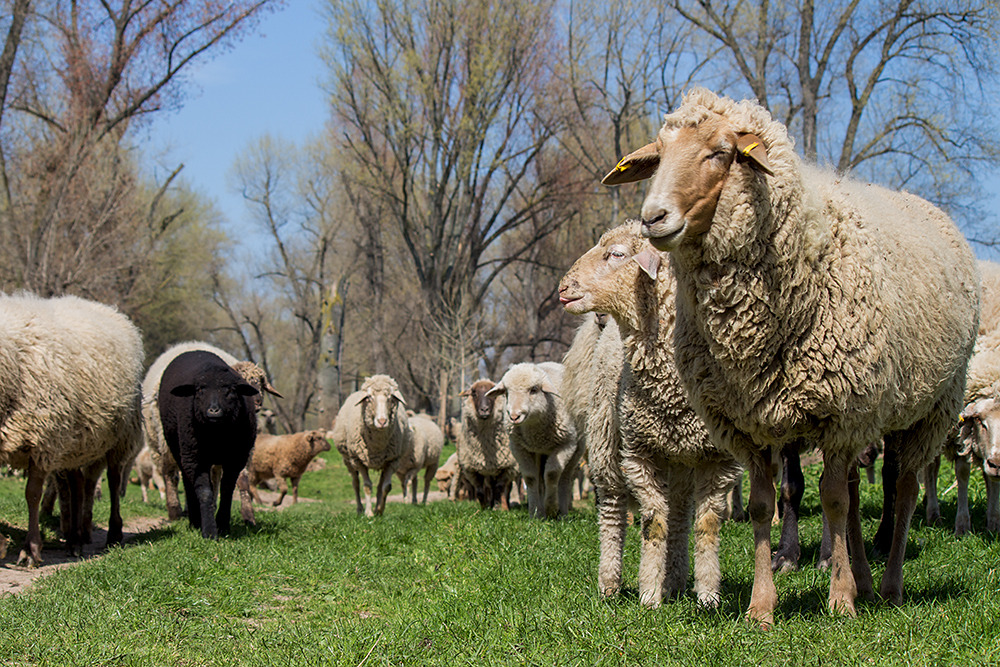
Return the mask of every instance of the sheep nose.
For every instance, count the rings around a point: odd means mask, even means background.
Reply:
[[[524,413],[520,412],[510,412],[510,418],[513,424],[517,424],[521,423],[525,417]]]
[[[388,422],[388,419],[384,417],[380,417],[375,420],[376,427],[382,428],[386,426]]]
[[[212,418],[216,418],[222,416],[222,411],[221,407],[216,405],[208,406],[207,413],[208,417]]]
[[[984,472],[988,475],[995,477],[1000,476],[1000,456],[995,456],[989,458],[984,461]]]

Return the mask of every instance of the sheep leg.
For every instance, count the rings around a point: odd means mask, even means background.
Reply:
[[[882,474],[883,494],[883,509],[879,527],[873,540],[873,550],[875,554],[880,555],[888,554],[891,548],[893,538],[897,480],[899,476],[899,463],[895,449],[887,446],[884,448]]]
[[[737,480],[742,475],[735,466],[728,469],[711,466],[699,472],[698,497],[695,511],[694,526],[695,537],[694,590],[700,605],[707,608],[717,608],[721,600],[721,568],[719,560],[720,533],[722,521],[726,508],[726,501],[733,484],[725,482],[735,473]]]
[[[800,443],[796,442],[785,445],[781,450],[782,478],[780,491],[781,501],[782,528],[777,548],[773,556],[771,565],[773,572],[797,570],[800,556],[799,527],[798,528],[801,502],[804,490],[804,480],[799,452]]]
[[[777,603],[777,593],[773,579],[770,542],[771,522],[775,509],[775,488],[770,463],[770,450],[765,450],[752,456],[749,467],[750,487],[748,510],[753,528],[754,538],[754,580],[747,615],[748,619],[756,621],[766,628],[773,624],[773,613]]]
[[[829,607],[831,611],[845,614],[852,617],[856,616],[854,601],[857,595],[855,579],[851,569],[847,543],[847,527],[850,508],[850,494],[848,486],[849,462],[847,457],[842,454],[824,454],[824,471],[820,483],[820,489],[823,511],[829,520],[831,543],[831,579],[829,595]]]
[[[664,580],[664,593],[667,598],[682,594],[686,589],[689,576],[689,545],[692,522],[692,513],[695,497],[695,472],[687,467],[674,464],[669,466],[667,489],[668,494],[667,509],[667,541]]]
[[[392,478],[395,472],[395,466],[390,465],[383,470],[380,476],[377,490],[376,503],[374,511],[375,515],[381,516],[384,512],[386,500],[391,489]]]
[[[291,478],[292,487],[293,493],[293,504],[297,504],[299,483],[301,478],[301,476]]]
[[[231,523],[231,517],[232,501],[238,477],[243,468],[235,470],[229,468],[225,468],[221,477],[220,488],[219,503],[216,515],[216,525],[220,534],[226,534],[230,531]]]
[[[25,491],[25,497],[28,508],[29,522],[29,527],[24,544],[17,560],[17,565],[25,565],[29,567],[37,567],[42,563],[41,552],[42,542],[39,519],[39,507],[44,488],[47,472],[31,460],[28,467]]]
[[[732,520],[738,522],[743,522],[749,520],[744,507],[742,488],[742,471],[732,486],[731,495],[731,500],[727,498],[727,503],[731,502],[732,508],[730,514]]]
[[[250,482],[250,472],[245,466],[240,472],[236,481],[236,486],[239,493],[241,518],[245,524],[255,525],[255,515],[253,507],[253,499]]]
[[[627,524],[627,494],[624,489],[604,489],[601,494],[601,500],[598,510],[599,541],[600,549],[598,572],[598,582],[600,594],[606,598],[617,594],[621,587],[623,555]]]
[[[361,467],[358,472],[360,472],[364,488],[365,498],[363,509],[360,501],[357,481],[355,477],[355,493],[358,498],[358,511],[359,515],[363,510],[364,516],[371,517],[375,515],[372,509],[372,483],[369,476],[367,468]]]
[[[916,505],[920,487],[915,471],[900,472],[896,485],[895,524],[892,545],[880,585],[880,594],[890,605],[899,605],[902,601],[902,569],[910,520]]]
[[[555,458],[559,458],[562,471],[558,483],[559,516],[566,516],[571,508],[573,495],[573,485],[581,470],[580,464],[584,451],[582,447],[575,444],[572,448],[556,453]]]
[[[142,498],[142,502],[145,504],[148,504],[148,487],[151,481],[151,477],[148,476],[143,473],[139,473],[139,481]]]
[[[971,522],[968,497],[968,488],[971,471],[971,463],[968,458],[960,456],[954,461],[957,492],[957,512],[955,522],[954,533],[956,537],[960,537],[971,531]]]
[[[640,603],[649,608],[659,607],[662,601],[666,566],[668,530],[668,514],[667,499],[664,493],[666,482],[664,475],[649,457],[633,456],[626,452],[622,458],[622,469],[630,489],[639,504],[641,532],[640,562],[638,573]]]
[[[194,527],[199,528],[202,536],[211,539],[217,539],[219,529],[215,519],[216,505],[212,476],[210,469],[205,469],[196,472],[191,484],[193,491],[187,495],[189,519]],[[197,516],[199,524],[195,525],[194,520]],[[189,486],[188,482],[185,478],[185,489]]]
[[[169,520],[174,521],[180,518],[182,514],[181,509],[178,488],[178,475],[176,470],[169,470],[166,465],[162,465],[161,473],[164,483],[165,501]],[[191,507],[188,501],[189,513]],[[164,454],[163,457],[165,459],[168,454]],[[187,490],[184,496],[188,496]]]
[[[423,493],[422,504],[426,505],[430,487],[431,481],[435,478],[436,472],[436,468],[427,468],[424,479],[424,488]]]
[[[863,536],[860,513],[860,470],[856,461],[849,465],[848,487],[849,499],[847,534],[852,570],[857,594],[869,601],[874,601],[875,597],[871,570],[868,561]]]
[[[119,492],[125,475],[122,464],[110,460],[107,469],[107,479],[109,491],[110,508],[106,546],[120,545],[123,541],[123,520],[121,514],[121,497]],[[93,488],[88,479],[87,488]],[[93,508],[92,499],[88,507]]]
[[[278,477],[278,489],[280,492],[279,496],[272,504],[272,506],[276,507],[280,506],[288,492],[288,486],[286,481],[284,477]]]
[[[983,479],[985,484],[987,496],[986,521],[986,530],[990,532],[996,532],[1000,531],[1000,482],[997,478],[987,474],[983,471]]]
[[[937,491],[937,482],[941,460],[940,454],[929,462],[924,470],[924,486],[925,490],[926,518],[927,525],[941,525],[942,519]]]
[[[254,502],[263,505],[263,501],[258,491],[258,485],[262,480],[257,478],[256,474],[251,474],[248,479],[248,490]],[[354,476],[356,480],[356,475],[354,475]]]

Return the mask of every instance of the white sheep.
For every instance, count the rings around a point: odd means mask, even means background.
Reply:
[[[968,496],[968,486],[972,465],[981,468],[987,491],[987,531],[1000,532],[1000,265],[987,261],[980,261],[982,311],[976,344],[968,369],[964,400],[966,405],[943,453],[954,462],[957,494],[957,509],[954,530],[956,536],[961,536],[971,530]],[[937,523],[941,518],[936,489],[939,460],[935,460],[925,471],[926,509],[928,523]]]
[[[621,452],[621,433],[618,407],[624,352],[617,323],[605,314],[590,313],[585,316],[563,361],[565,368],[564,383],[568,406],[578,426],[583,432],[591,479],[596,490],[599,536],[598,589],[603,596],[616,595],[621,586],[623,555],[629,508],[636,504],[629,490],[622,467]]]
[[[352,479],[358,513],[373,516],[382,514],[393,476],[402,457],[410,446],[410,430],[405,411],[405,402],[396,382],[389,375],[379,374],[367,378],[359,391],[353,393],[346,398],[336,417],[333,430],[334,445],[341,454]],[[381,471],[373,512],[371,500],[372,485],[368,473],[369,469]],[[365,497],[363,506],[360,497],[359,475],[363,478]]]
[[[658,249],[669,251],[678,286],[674,357],[692,403],[716,442],[748,466],[751,486],[749,508],[755,535],[755,577],[747,615],[765,625],[772,623],[777,597],[771,569],[770,528],[775,496],[770,463],[781,446],[799,438],[816,445],[825,459],[820,499],[833,536],[829,608],[854,616],[856,596],[875,597],[856,504],[852,504],[849,470],[865,446],[885,436],[885,449],[894,451],[900,464],[894,539],[880,587],[882,598],[895,605],[902,601],[902,569],[907,533],[918,492],[917,473],[938,451],[961,408],[967,366],[977,328],[979,280],[974,257],[964,237],[944,213],[918,197],[843,178],[801,164],[785,127],[754,101],[734,102],[702,88],[688,92],[679,110],[666,116],[655,142],[625,157],[604,180],[611,185],[654,176],[641,210],[644,232]]]
[[[445,437],[443,431],[432,418],[425,414],[415,414],[407,418],[411,431],[409,441],[411,446],[400,460],[395,474],[400,478],[404,499],[408,488],[412,482],[412,503],[417,505],[417,492],[419,471],[424,470],[424,489],[422,503],[426,504],[431,480],[434,479],[439,465]]]
[[[618,465],[629,489],[639,503],[643,539],[639,572],[639,601],[650,607],[659,606],[662,596],[683,592],[688,578],[688,544],[693,518],[695,537],[694,590],[701,605],[715,608],[720,602],[721,571],[719,561],[720,528],[726,512],[726,498],[742,470],[733,458],[716,447],[686,397],[673,358],[675,280],[669,269],[641,233],[641,223],[632,220],[604,234],[597,245],[577,260],[560,283],[560,299],[567,311],[576,314],[595,311],[609,313],[618,324],[623,351],[618,353],[621,378],[616,402],[621,441]]]
[[[567,515],[572,498],[572,484],[583,453],[573,422],[559,393],[562,385],[563,365],[555,362],[514,364],[504,375],[498,384],[487,393],[505,396],[505,411],[510,431],[510,446],[526,486],[529,517],[555,518]]]
[[[166,443],[156,398],[158,394],[163,372],[176,357],[188,351],[207,351],[219,356],[225,363],[233,367],[246,381],[257,389],[259,393],[255,398],[255,407],[260,410],[264,391],[278,397],[282,397],[268,381],[263,370],[251,362],[238,360],[232,355],[209,343],[200,341],[188,341],[173,345],[161,354],[148,369],[142,383],[142,412],[146,444],[151,453],[154,465],[159,469],[165,488],[165,499],[169,520],[177,520],[181,515],[181,507],[178,492],[180,470]],[[254,517],[248,480],[249,472],[246,467],[237,480],[240,499],[241,517],[248,523],[254,523]],[[218,487],[218,472],[215,472],[213,482]]]
[[[122,542],[120,499],[123,480],[142,444],[139,388],[144,354],[140,333],[127,317],[113,307],[71,296],[46,299],[25,293],[0,297],[0,424],[0,464],[28,470],[25,492],[30,526],[17,563],[40,565],[42,543],[39,522],[39,505],[48,472],[69,469],[77,486],[77,501],[71,503],[70,534],[64,536],[71,551],[89,540],[94,481],[106,464],[111,506],[108,533],[108,545]]]
[[[482,508],[491,510],[498,501],[503,509],[509,509],[511,487],[518,475],[518,465],[510,448],[508,427],[505,422],[503,408],[496,393],[489,394],[496,384],[487,379],[481,379],[472,383],[469,388],[461,392],[461,416],[456,431],[456,450],[459,474],[473,491]]]

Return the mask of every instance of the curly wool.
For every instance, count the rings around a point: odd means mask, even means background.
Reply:
[[[918,469],[936,453],[941,441],[933,436],[960,407],[965,369],[974,338],[978,313],[978,276],[969,246],[948,216],[916,196],[843,179],[800,164],[784,126],[753,101],[735,102],[698,88],[687,95],[680,110],[664,117],[664,128],[692,125],[710,114],[723,114],[739,131],[756,133],[763,141],[774,176],[764,179],[747,166],[734,166],[722,190],[714,220],[703,241],[683,243],[673,253],[679,285],[676,361],[693,403],[721,444],[746,460],[752,447],[777,446],[802,437],[817,442],[823,451],[853,457],[868,443],[888,432],[905,430],[924,417],[934,421],[920,445],[900,452],[902,469]]]
[[[369,392],[389,395],[398,390],[397,382],[387,375],[374,375],[366,379],[359,391],[353,393],[346,398],[335,420],[332,436],[336,448],[351,469],[363,468],[378,470],[383,470],[390,465],[396,465],[410,446],[410,431],[405,410],[396,405],[392,410],[390,425],[383,429],[374,428],[373,411],[367,408],[368,402],[362,400]]]
[[[461,418],[456,436],[456,447],[459,470],[488,477],[507,475],[512,480],[517,473],[517,464],[510,449],[508,425],[504,424],[503,406],[501,400],[494,401],[492,415],[486,419],[480,419],[477,415],[472,396],[466,396],[461,405]]]

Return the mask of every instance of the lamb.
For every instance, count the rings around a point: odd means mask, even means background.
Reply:
[[[578,378],[570,384],[565,376],[567,402],[579,428],[585,432],[586,455],[589,461],[591,478],[596,490],[599,534],[598,589],[604,597],[616,595],[621,587],[623,554],[629,509],[636,504],[629,490],[622,467],[618,402],[624,358],[624,349],[617,323],[605,314],[592,313],[585,316],[564,359],[569,376]]]
[[[559,393],[562,385],[563,365],[555,362],[523,363],[512,365],[497,384],[486,395],[501,395],[505,397],[505,410],[510,429],[509,440],[511,449],[527,488],[528,516],[543,518],[558,518],[568,514],[572,495],[572,483],[583,452],[573,422]]]
[[[89,518],[97,476],[106,465],[111,504],[107,543],[111,545],[123,541],[120,496],[123,479],[142,443],[140,382],[144,355],[140,333],[128,318],[113,307],[72,296],[45,299],[26,293],[0,296],[0,424],[0,464],[27,471],[25,494],[28,511],[28,531],[17,562],[33,567],[40,565],[42,542],[39,520],[39,506],[46,478],[51,471],[67,470],[72,479],[68,533],[63,535],[70,550],[75,553],[90,538]]]
[[[497,395],[489,393],[496,385],[488,379],[481,379],[472,383],[469,388],[461,392],[461,415],[456,434],[456,451],[460,475],[475,492],[475,496],[483,509],[492,509],[498,501],[503,510],[509,509],[511,487],[517,477],[518,465],[510,448],[508,428],[504,421],[504,414]]]
[[[144,503],[148,503],[148,489],[151,483],[159,492],[161,499],[165,499],[166,495],[164,482],[158,467],[154,464],[152,452],[147,446],[143,446],[136,458],[134,464]]]
[[[882,438],[899,461],[894,536],[879,593],[892,605],[902,601],[902,567],[908,530],[918,491],[917,473],[938,451],[961,408],[967,364],[974,343],[979,309],[979,281],[973,253],[955,225],[944,213],[917,197],[831,175],[800,163],[785,127],[754,101],[735,102],[703,89],[693,89],[676,112],[667,115],[655,142],[625,157],[603,181],[608,185],[654,177],[641,209],[643,232],[657,249],[669,251],[677,283],[676,364],[692,403],[716,443],[748,466],[751,487],[749,508],[755,535],[755,576],[747,616],[769,627],[777,600],[770,563],[770,525],[775,498],[769,463],[784,444],[803,438],[823,453],[822,505],[832,533],[830,609],[854,616],[856,596],[875,597],[860,529],[856,476],[848,473],[863,447]],[[854,558],[850,569],[847,540]]]
[[[944,450],[944,454],[954,463],[957,489],[957,509],[954,530],[956,536],[964,536],[971,528],[968,500],[968,484],[972,465],[981,468],[987,491],[987,531],[1000,531],[1000,435],[1000,362],[1000,265],[987,261],[980,261],[982,311],[976,344],[969,366],[964,398],[965,406]],[[925,483],[927,502],[926,512],[928,523],[940,522],[940,511],[936,491],[936,485],[939,459],[929,465],[925,472]]]
[[[249,472],[249,491],[256,502],[263,504],[256,487],[264,480],[275,478],[279,480],[278,489],[281,495],[273,503],[274,507],[280,506],[288,491],[287,479],[291,480],[293,495],[293,504],[297,503],[299,482],[310,463],[319,453],[330,450],[330,444],[323,430],[312,430],[297,433],[281,435],[258,434],[251,455],[251,461],[247,468]]]
[[[370,517],[383,514],[392,479],[403,455],[410,446],[411,434],[404,408],[405,402],[394,379],[387,375],[379,374],[367,378],[359,391],[353,393],[346,398],[337,415],[333,430],[334,445],[341,454],[352,479],[358,512]],[[377,490],[374,511],[371,502],[372,485],[368,473],[369,469],[381,471]],[[364,506],[360,498],[359,474],[363,478],[365,495]]]
[[[179,468],[170,451],[164,438],[157,401],[163,370],[178,356],[186,352],[199,350],[209,352],[219,357],[243,376],[245,380],[260,392],[254,401],[254,407],[259,408],[265,391],[277,397],[282,397],[268,381],[263,370],[251,362],[240,361],[228,353],[208,343],[199,341],[189,341],[176,344],[162,353],[148,369],[142,383],[143,404],[142,411],[146,442],[146,446],[150,449],[154,464],[159,469],[165,488],[166,504],[169,520],[177,520],[182,515],[178,492]],[[253,513],[247,475],[241,475],[237,482],[240,488],[241,514],[245,522],[253,523]]]
[[[444,442],[444,433],[432,418],[422,413],[407,417],[411,431],[409,440],[411,446],[400,460],[396,473],[400,477],[404,498],[408,487],[412,481],[412,503],[417,504],[418,473],[424,469],[424,483],[423,504],[426,504],[431,480],[435,478]]]
[[[245,467],[256,436],[255,396],[260,393],[218,355],[202,350],[183,352],[173,359],[163,371],[156,400],[161,422],[163,436],[174,459],[178,463],[184,484],[189,520],[192,527],[199,528],[203,537],[213,539],[229,530],[232,498],[238,476]],[[220,466],[222,471],[218,510],[216,514],[216,494],[212,479],[212,466]]]
[[[620,467],[626,485],[639,504],[643,537],[639,570],[639,600],[648,607],[658,607],[663,597],[684,591],[688,577],[688,543],[693,519],[695,535],[694,587],[700,606],[717,607],[720,601],[721,571],[719,561],[720,528],[726,512],[727,496],[743,471],[732,457],[716,447],[688,401],[673,361],[674,307],[675,280],[660,256],[641,235],[641,224],[634,219],[604,234],[597,245],[577,260],[560,283],[560,299],[567,311],[576,314],[595,311],[608,313],[617,321],[623,351],[619,353],[620,381],[611,384],[617,391],[618,418],[621,442],[618,460],[607,463],[606,468]]]

